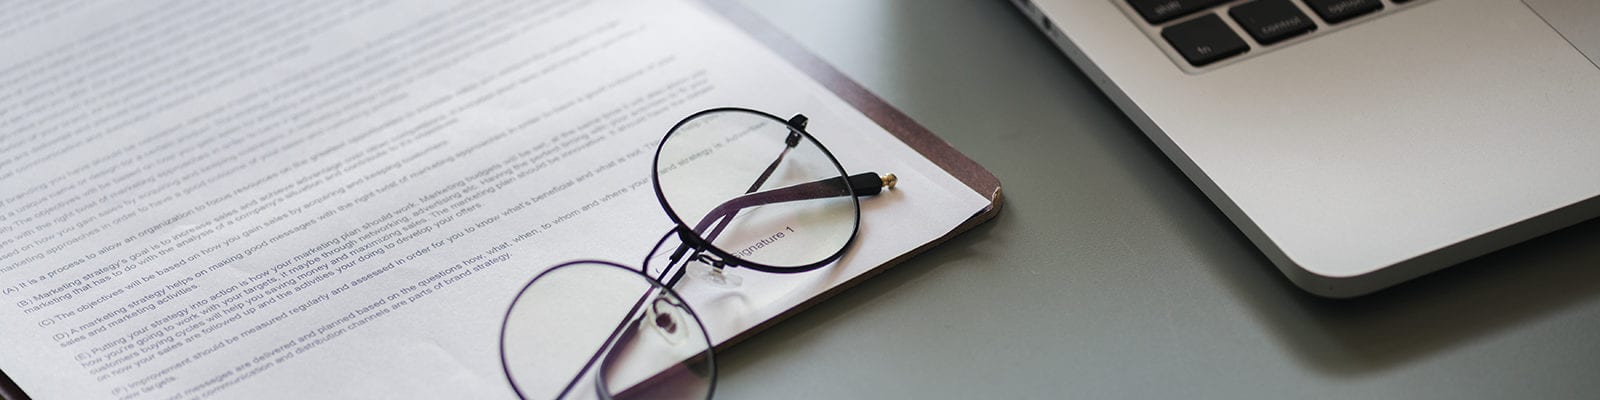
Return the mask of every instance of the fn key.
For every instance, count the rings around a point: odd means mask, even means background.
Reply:
[[[1242,39],[1215,14],[1208,15],[1171,26],[1162,31],[1162,35],[1192,66],[1199,67],[1248,51],[1249,47]]]

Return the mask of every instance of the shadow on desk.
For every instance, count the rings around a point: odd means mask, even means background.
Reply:
[[[1600,220],[1591,220],[1364,297],[1346,300],[1323,299],[1304,293],[1280,276],[1263,277],[1278,274],[1263,257],[1260,268],[1219,268],[1217,272],[1235,285],[1286,343],[1290,344],[1309,365],[1330,373],[1355,375],[1379,371],[1478,339],[1600,295],[1600,252],[1595,251],[1594,243],[1600,242]]]

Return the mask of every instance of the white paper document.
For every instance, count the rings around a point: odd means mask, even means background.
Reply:
[[[427,1],[25,1],[0,11],[0,368],[35,398],[195,399],[200,398],[513,398],[499,361],[499,329],[507,307],[522,286],[544,269],[572,259],[605,259],[635,266],[673,225],[652,193],[650,159],[657,143],[675,122],[701,109],[733,106],[811,118],[808,130],[852,172],[896,173],[897,189],[861,201],[861,233],[839,263],[797,276],[741,272],[742,288],[697,310],[718,344],[817,295],[947,233],[991,204],[700,3],[680,1],[587,0]]]

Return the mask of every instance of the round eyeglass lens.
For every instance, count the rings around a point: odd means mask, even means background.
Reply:
[[[691,228],[701,239],[727,254],[755,264],[756,269],[803,269],[816,267],[840,253],[857,231],[859,206],[849,186],[847,176],[837,161],[810,136],[792,129],[788,123],[770,115],[747,110],[723,109],[698,113],[679,123],[662,141],[655,161],[656,185],[663,204],[675,220]]]
[[[674,292],[635,270],[608,262],[579,261],[558,266],[539,275],[520,292],[507,313],[501,333],[501,356],[506,375],[519,395],[528,399],[709,399],[714,385],[714,367],[709,339],[698,317]]]

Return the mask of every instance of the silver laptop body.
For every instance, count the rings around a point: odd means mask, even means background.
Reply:
[[[1013,0],[1210,198],[1297,286],[1321,296],[1350,297],[1368,293],[1596,216],[1600,210],[1600,0]]]

